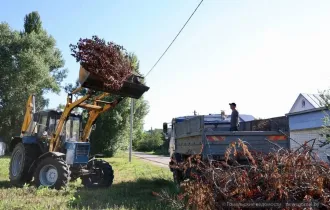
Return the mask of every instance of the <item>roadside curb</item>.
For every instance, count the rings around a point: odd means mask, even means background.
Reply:
[[[165,164],[159,161],[152,160],[138,156],[133,154],[133,156],[134,156],[140,159],[147,160],[148,162],[155,163],[163,165],[164,168],[165,166],[168,167],[170,166],[167,164]]]

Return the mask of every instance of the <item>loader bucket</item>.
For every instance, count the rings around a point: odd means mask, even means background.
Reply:
[[[117,90],[112,89],[104,85],[104,82],[100,81],[100,79],[96,76],[90,73],[84,69],[85,68],[80,67],[79,78],[79,83],[80,83],[82,87],[88,88],[96,91],[100,91],[109,93],[125,97],[128,97],[138,99],[147,91],[150,89],[146,86],[137,82],[138,81],[137,79],[142,77],[140,77],[135,75],[131,75],[124,83],[121,89]]]

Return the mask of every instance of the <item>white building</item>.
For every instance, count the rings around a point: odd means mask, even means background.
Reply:
[[[287,114],[289,121],[290,133],[290,137],[294,140],[291,140],[290,145],[292,149],[297,148],[305,142],[315,138],[316,140],[314,147],[318,155],[322,160],[327,161],[327,157],[326,153],[330,153],[330,143],[328,146],[320,147],[320,141],[325,142],[327,136],[322,135],[322,129],[324,125],[324,117],[330,112],[321,105],[323,101],[319,95],[315,94],[299,94],[289,113]]]

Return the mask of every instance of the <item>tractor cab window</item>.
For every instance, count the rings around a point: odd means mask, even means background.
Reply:
[[[72,116],[70,116],[66,122],[63,128],[61,135],[65,136],[65,140],[68,141],[79,141],[80,131],[81,118]]]
[[[55,133],[56,131],[57,125],[58,127],[59,120],[61,116],[59,113],[50,113],[49,116],[48,131],[49,135]]]
[[[78,117],[71,117],[72,121],[72,132],[71,137],[73,141],[79,141],[80,127],[80,118]]]
[[[44,135],[44,133],[46,130],[47,124],[47,120],[48,116],[46,115],[42,115],[41,114],[40,119],[37,125],[38,129],[37,128],[38,134],[38,136],[40,136]]]
[[[49,126],[48,130],[49,134],[54,133],[56,129],[58,121],[56,121],[56,117],[54,116],[50,116],[49,122]]]
[[[78,117],[76,117],[70,116],[66,122],[65,123],[63,127],[62,131],[60,135],[67,141],[79,141],[79,137],[80,125],[81,119]],[[59,119],[57,119],[56,122],[56,126],[58,125],[59,121]]]
[[[56,129],[60,121],[61,115],[62,114],[56,113],[51,112],[49,113],[40,113],[38,120],[37,126],[37,135],[40,137],[45,135],[49,137],[56,132]],[[64,123],[60,136],[61,141],[79,141],[80,131],[81,121],[81,117],[71,116],[70,115],[65,123]]]
[[[69,117],[69,120],[66,121],[65,130],[66,141],[67,140],[71,139],[70,138],[70,133],[71,121]]]

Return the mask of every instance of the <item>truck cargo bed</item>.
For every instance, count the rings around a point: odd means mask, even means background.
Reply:
[[[229,131],[229,124],[220,122],[216,123],[212,126],[204,123],[204,118],[208,116],[197,116],[174,125],[175,141],[175,153],[188,155],[195,154],[203,154],[204,157],[211,155],[219,159],[223,159],[226,150],[231,143],[240,139],[246,143],[250,150],[266,153],[270,153],[273,149],[278,148],[275,144],[276,144],[284,148],[290,148],[290,142],[285,134],[277,131],[239,131],[233,132]]]

